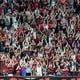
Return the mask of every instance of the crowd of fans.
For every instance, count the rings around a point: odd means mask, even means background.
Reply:
[[[1,75],[13,75],[30,76],[55,75],[53,76],[57,75],[61,76],[62,75],[73,75],[77,74],[74,72],[80,72],[80,1],[78,0],[0,0],[0,69]]]

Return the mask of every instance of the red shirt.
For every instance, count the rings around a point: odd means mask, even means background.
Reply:
[[[63,71],[63,75],[67,76],[68,74],[68,69],[66,67]]]
[[[23,31],[21,27],[19,26],[17,30],[19,37],[22,33],[23,35]]]
[[[79,64],[80,62],[80,54],[77,54],[76,56],[76,60]]]
[[[49,75],[50,74],[53,74],[54,72],[54,68],[52,67],[51,66],[48,70]]]
[[[38,8],[38,2],[36,2],[35,1],[34,6],[35,9]]]
[[[7,71],[9,74],[13,74],[13,67],[8,67]]]
[[[44,30],[44,24],[39,24],[39,26],[40,30]]]
[[[32,67],[35,71],[37,67],[37,62],[35,60],[32,65]]]
[[[50,22],[48,25],[48,29],[52,29],[52,24]]]

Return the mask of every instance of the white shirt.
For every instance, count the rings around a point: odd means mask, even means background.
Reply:
[[[39,67],[38,65],[37,70],[37,76],[42,76],[42,67],[41,66]]]
[[[74,54],[70,57],[76,62],[76,55]]]
[[[71,30],[75,29],[74,28],[74,25],[72,23],[71,25]]]
[[[7,0],[4,0],[5,3],[7,3]]]
[[[36,32],[33,32],[34,39],[36,39]]]
[[[48,25],[45,25],[45,29],[49,30],[48,29]]]
[[[53,6],[54,8],[55,4],[54,0],[53,0],[51,4],[51,6]]]

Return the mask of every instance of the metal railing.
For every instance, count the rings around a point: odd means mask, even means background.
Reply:
[[[80,76],[28,76],[24,77],[20,76],[0,76],[0,80],[80,80]]]

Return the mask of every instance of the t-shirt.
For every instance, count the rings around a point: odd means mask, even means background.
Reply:
[[[53,6],[55,6],[55,2],[53,1],[52,0],[51,6],[55,7]]]
[[[41,67],[37,67],[37,76],[42,76],[42,67],[40,66]]]
[[[6,25],[10,25],[10,16],[7,16],[6,14],[5,19],[5,23]]]
[[[26,71],[27,73],[31,73],[32,70],[31,67],[27,67]]]
[[[44,30],[44,25],[42,24],[39,25],[40,30]]]
[[[35,8],[38,8],[38,2],[35,2],[34,5]]]
[[[21,73],[22,76],[26,76],[26,68],[22,68]]]

